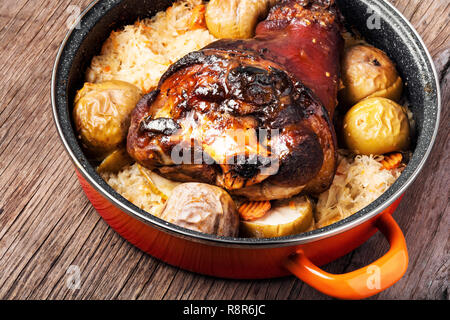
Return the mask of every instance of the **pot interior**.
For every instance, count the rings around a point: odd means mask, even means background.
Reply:
[[[101,0],[91,4],[85,11],[78,28],[71,30],[61,48],[56,62],[53,76],[52,93],[55,120],[62,139],[77,168],[87,180],[102,194],[120,208],[135,217],[158,228],[194,239],[233,244],[255,244],[278,245],[310,241],[343,231],[379,213],[400,196],[419,172],[431,149],[438,126],[440,105],[439,88],[431,58],[420,38],[406,20],[387,2],[380,0],[360,0],[356,1],[336,0],[347,22],[358,30],[368,42],[385,51],[396,64],[405,84],[405,93],[414,116],[416,127],[413,155],[408,165],[400,177],[388,191],[375,201],[357,213],[328,227],[297,235],[287,237],[268,239],[226,238],[203,234],[170,224],[145,212],[132,204],[117,193],[99,176],[84,154],[76,138],[71,117],[74,95],[83,86],[85,72],[93,56],[99,54],[102,44],[108,37],[111,31],[135,22],[139,18],[151,17],[156,13],[167,8],[174,1],[160,0]]]

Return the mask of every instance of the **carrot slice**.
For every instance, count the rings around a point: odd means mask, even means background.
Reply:
[[[189,30],[193,30],[206,28],[205,15],[206,9],[205,5],[197,5],[197,6],[193,8],[191,17],[189,25]]]
[[[240,216],[242,220],[247,221],[252,221],[262,217],[271,209],[271,206],[270,201],[247,201],[240,206],[238,210]]]
[[[383,169],[390,170],[398,168],[401,164],[403,159],[403,157],[401,153],[391,153],[393,154],[385,155],[383,159],[382,161],[381,159],[381,163],[383,166],[382,170]]]

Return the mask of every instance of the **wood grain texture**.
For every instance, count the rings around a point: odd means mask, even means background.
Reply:
[[[0,298],[5,299],[330,299],[293,277],[255,281],[224,280],[198,275],[169,266],[143,253],[122,239],[101,220],[84,195],[78,183],[71,163],[60,142],[53,124],[50,102],[50,85],[51,71],[57,50],[67,30],[66,20],[73,13],[68,9],[70,5],[85,8],[90,0],[55,0],[51,1],[3,0],[0,4]],[[407,192],[395,216],[406,237],[409,249],[410,263],[407,273],[396,285],[371,299],[449,299],[449,235],[450,223],[449,208],[450,90],[449,2],[445,0],[396,0],[392,3],[401,10],[418,30],[430,50],[439,71],[442,87],[443,110],[440,130],[431,156],[419,177]],[[325,267],[327,271],[337,273],[347,272],[372,262],[387,250],[387,243],[381,235],[376,235],[360,248]],[[66,284],[68,278],[67,271],[71,265],[78,265],[81,271],[81,286],[79,290],[69,290]]]

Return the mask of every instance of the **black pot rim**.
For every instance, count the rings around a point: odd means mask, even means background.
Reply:
[[[375,3],[395,15],[398,22],[410,32],[410,36],[417,42],[421,52],[425,57],[430,66],[431,75],[435,82],[437,99],[436,114],[434,121],[432,134],[428,139],[426,149],[421,151],[420,160],[413,168],[406,168],[399,179],[379,198],[358,212],[340,221],[328,226],[308,232],[296,235],[266,239],[221,237],[202,233],[174,225],[152,215],[139,208],[121,196],[108,186],[94,170],[81,163],[74,150],[78,146],[74,146],[67,140],[67,134],[61,125],[56,96],[57,78],[63,53],[71,36],[77,29],[70,29],[64,39],[57,53],[52,74],[51,96],[54,121],[61,140],[77,170],[92,187],[115,206],[132,217],[160,230],[181,238],[210,245],[245,248],[265,248],[287,246],[293,246],[315,241],[333,236],[351,229],[374,217],[390,206],[394,201],[400,197],[413,182],[423,167],[432,149],[438,131],[441,108],[441,98],[439,80],[431,56],[420,36],[408,20],[391,4],[384,0],[366,0]],[[80,21],[98,3],[104,2],[104,0],[95,0],[86,8],[80,16]]]

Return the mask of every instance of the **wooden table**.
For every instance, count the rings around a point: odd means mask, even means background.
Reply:
[[[84,9],[91,0],[1,0],[0,8],[0,298],[11,299],[329,299],[293,277],[256,281],[234,281],[202,276],[172,267],[145,254],[122,239],[101,219],[87,200],[76,179],[73,167],[59,140],[52,120],[50,100],[50,78],[56,52],[67,30],[66,21],[77,7]],[[393,2],[413,24],[422,36],[434,59],[441,78],[443,101],[443,110],[440,131],[432,154],[421,174],[406,194],[395,216],[406,237],[410,258],[410,264],[406,275],[391,288],[378,295],[373,299],[449,299],[448,277],[449,273],[449,150],[449,109],[450,6],[448,0],[398,0]],[[370,263],[388,249],[382,236],[376,235],[360,248],[325,267],[327,271],[337,273],[347,272]],[[80,290],[69,290],[67,284],[69,266],[77,265],[82,273]]]

